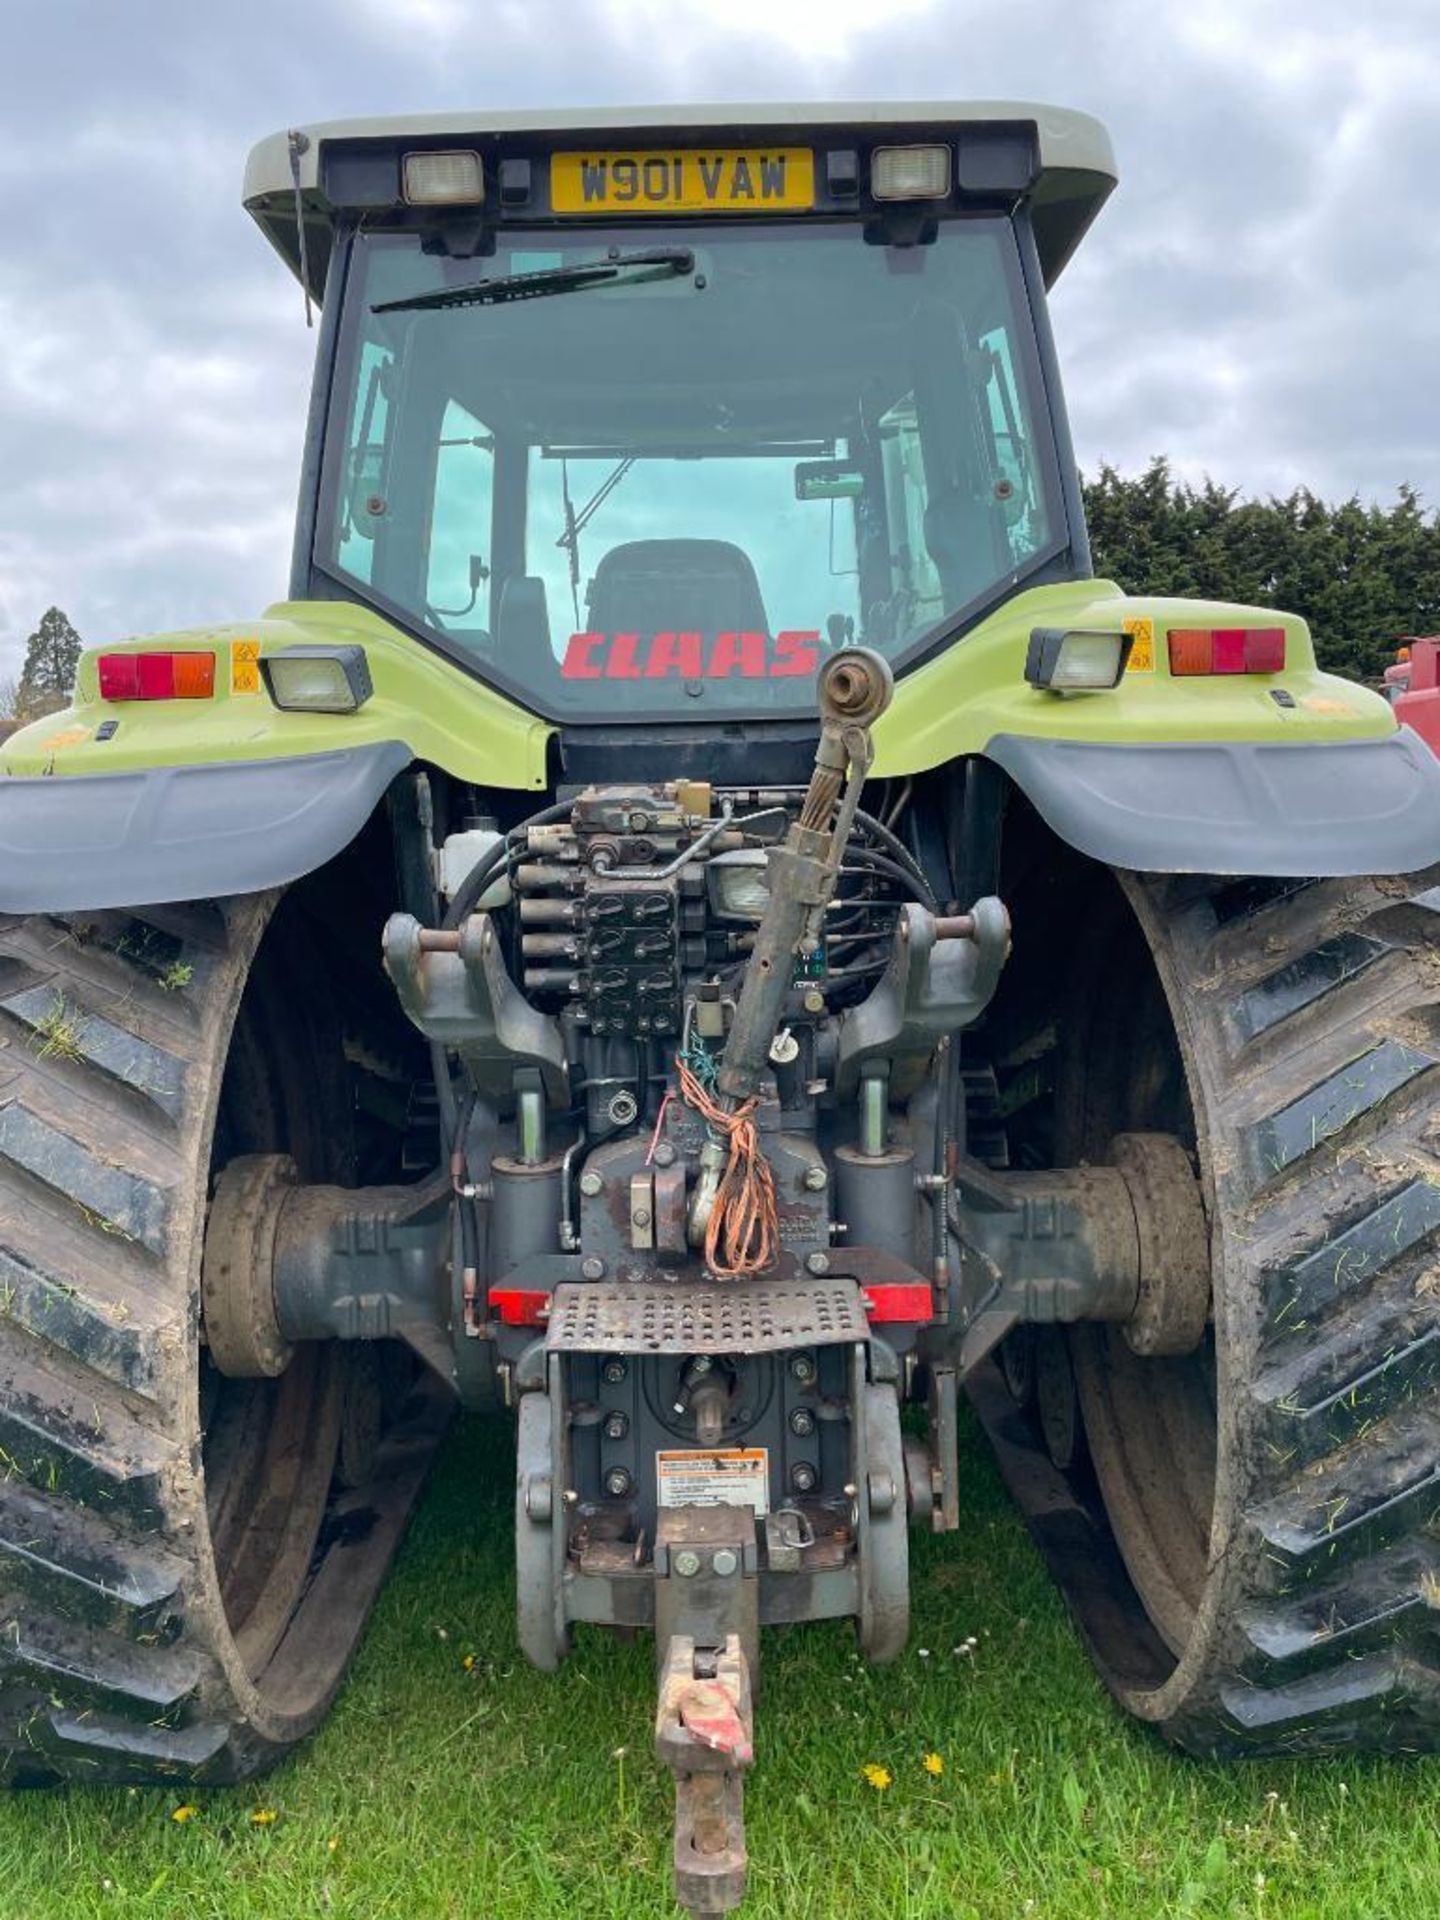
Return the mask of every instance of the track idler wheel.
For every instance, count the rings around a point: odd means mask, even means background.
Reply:
[[[298,1169],[289,1155],[255,1154],[238,1157],[224,1168],[217,1182],[208,1217],[201,1277],[203,1319],[210,1360],[227,1378],[277,1378],[289,1365],[295,1350],[282,1336],[276,1316],[273,1283],[275,1243],[280,1214],[286,1195],[298,1183]]]
[[[1181,1355],[1195,1351],[1204,1337],[1210,1302],[1210,1246],[1200,1188],[1188,1156],[1178,1139],[1166,1133],[1128,1133],[1115,1136],[1108,1156],[1121,1173],[1134,1210],[1138,1245],[1138,1293],[1135,1306],[1123,1328],[1130,1348],[1140,1355]]]

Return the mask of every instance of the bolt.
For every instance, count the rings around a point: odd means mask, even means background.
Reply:
[[[651,1214],[649,1209],[644,1207],[638,1207],[632,1210],[632,1223],[637,1227],[648,1227],[651,1221]]]
[[[621,1090],[611,1097],[607,1109],[611,1122],[618,1126],[627,1125],[634,1121],[638,1113],[638,1104],[633,1094],[626,1090]]]
[[[803,1184],[806,1190],[814,1192],[824,1191],[828,1183],[828,1174],[826,1169],[819,1165],[812,1165],[806,1169],[803,1178]]]
[[[828,1272],[830,1267],[829,1256],[823,1252],[817,1251],[808,1255],[806,1259],[807,1270],[814,1275],[822,1275]]]
[[[819,1481],[816,1468],[809,1463],[801,1462],[791,1467],[790,1482],[793,1490],[801,1494],[813,1491]]]
[[[715,1574],[722,1577],[727,1577],[733,1574],[738,1566],[738,1557],[732,1549],[723,1547],[716,1550],[712,1559],[712,1566]]]
[[[653,1155],[654,1162],[658,1165],[668,1167],[674,1163],[676,1156],[676,1150],[672,1144],[667,1141],[663,1141],[656,1145]]]
[[[674,1572],[681,1577],[689,1578],[697,1574],[701,1568],[700,1556],[693,1549],[683,1548],[675,1553],[672,1563]]]
[[[581,1262],[581,1274],[584,1279],[590,1281],[597,1281],[604,1277],[605,1271],[605,1263],[599,1256],[588,1256]]]
[[[615,1441],[623,1440],[627,1435],[629,1428],[628,1416],[622,1411],[614,1410],[606,1415],[603,1426],[604,1435],[608,1440]]]
[[[602,1379],[606,1384],[613,1385],[621,1383],[627,1378],[628,1368],[625,1360],[617,1356],[605,1360],[602,1367]]]
[[[815,1416],[809,1408],[801,1407],[795,1409],[790,1416],[789,1424],[792,1432],[801,1437],[807,1437],[815,1431]]]
[[[803,996],[803,1004],[805,1011],[813,1015],[824,1013],[826,1005],[823,993],[814,988],[809,988]]]
[[[596,1197],[602,1193],[604,1184],[601,1175],[593,1171],[586,1171],[581,1176],[579,1184],[581,1193],[588,1197]]]
[[[809,1353],[800,1352],[792,1356],[789,1365],[790,1376],[800,1384],[809,1384],[815,1379],[816,1369],[813,1357]]]
[[[632,1483],[630,1474],[625,1468],[617,1466],[611,1469],[605,1474],[604,1483],[606,1493],[615,1498],[621,1498],[628,1494]]]

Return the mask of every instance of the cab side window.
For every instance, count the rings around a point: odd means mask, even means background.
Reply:
[[[338,505],[339,532],[337,558],[342,569],[367,585],[373,580],[377,504],[386,496],[387,434],[394,367],[394,353],[373,339],[362,343],[356,393],[345,457],[345,482]]]
[[[453,398],[444,408],[436,450],[426,578],[427,607],[447,632],[458,638],[482,641],[489,635],[492,522],[494,502],[494,439],[483,423]]]

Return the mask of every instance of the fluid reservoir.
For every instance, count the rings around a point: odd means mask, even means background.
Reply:
[[[485,822],[448,835],[438,852],[438,882],[441,893],[448,899],[453,898],[469,873],[505,838],[493,823]],[[508,904],[512,895],[508,877],[502,870],[476,901],[476,910],[491,910]]]

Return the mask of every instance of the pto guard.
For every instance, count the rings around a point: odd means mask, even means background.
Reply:
[[[403,742],[385,741],[336,751],[272,759],[175,766],[106,774],[8,778],[0,782],[0,912],[19,913],[107,909],[254,892],[286,883],[324,864],[355,838],[393,778],[413,759]]]
[[[1131,870],[1287,877],[1334,877],[1415,872],[1440,859],[1440,761],[1411,729],[1376,738],[1290,742],[1102,743],[997,735],[986,748],[986,758],[1003,768],[1061,840],[1100,862]]]

